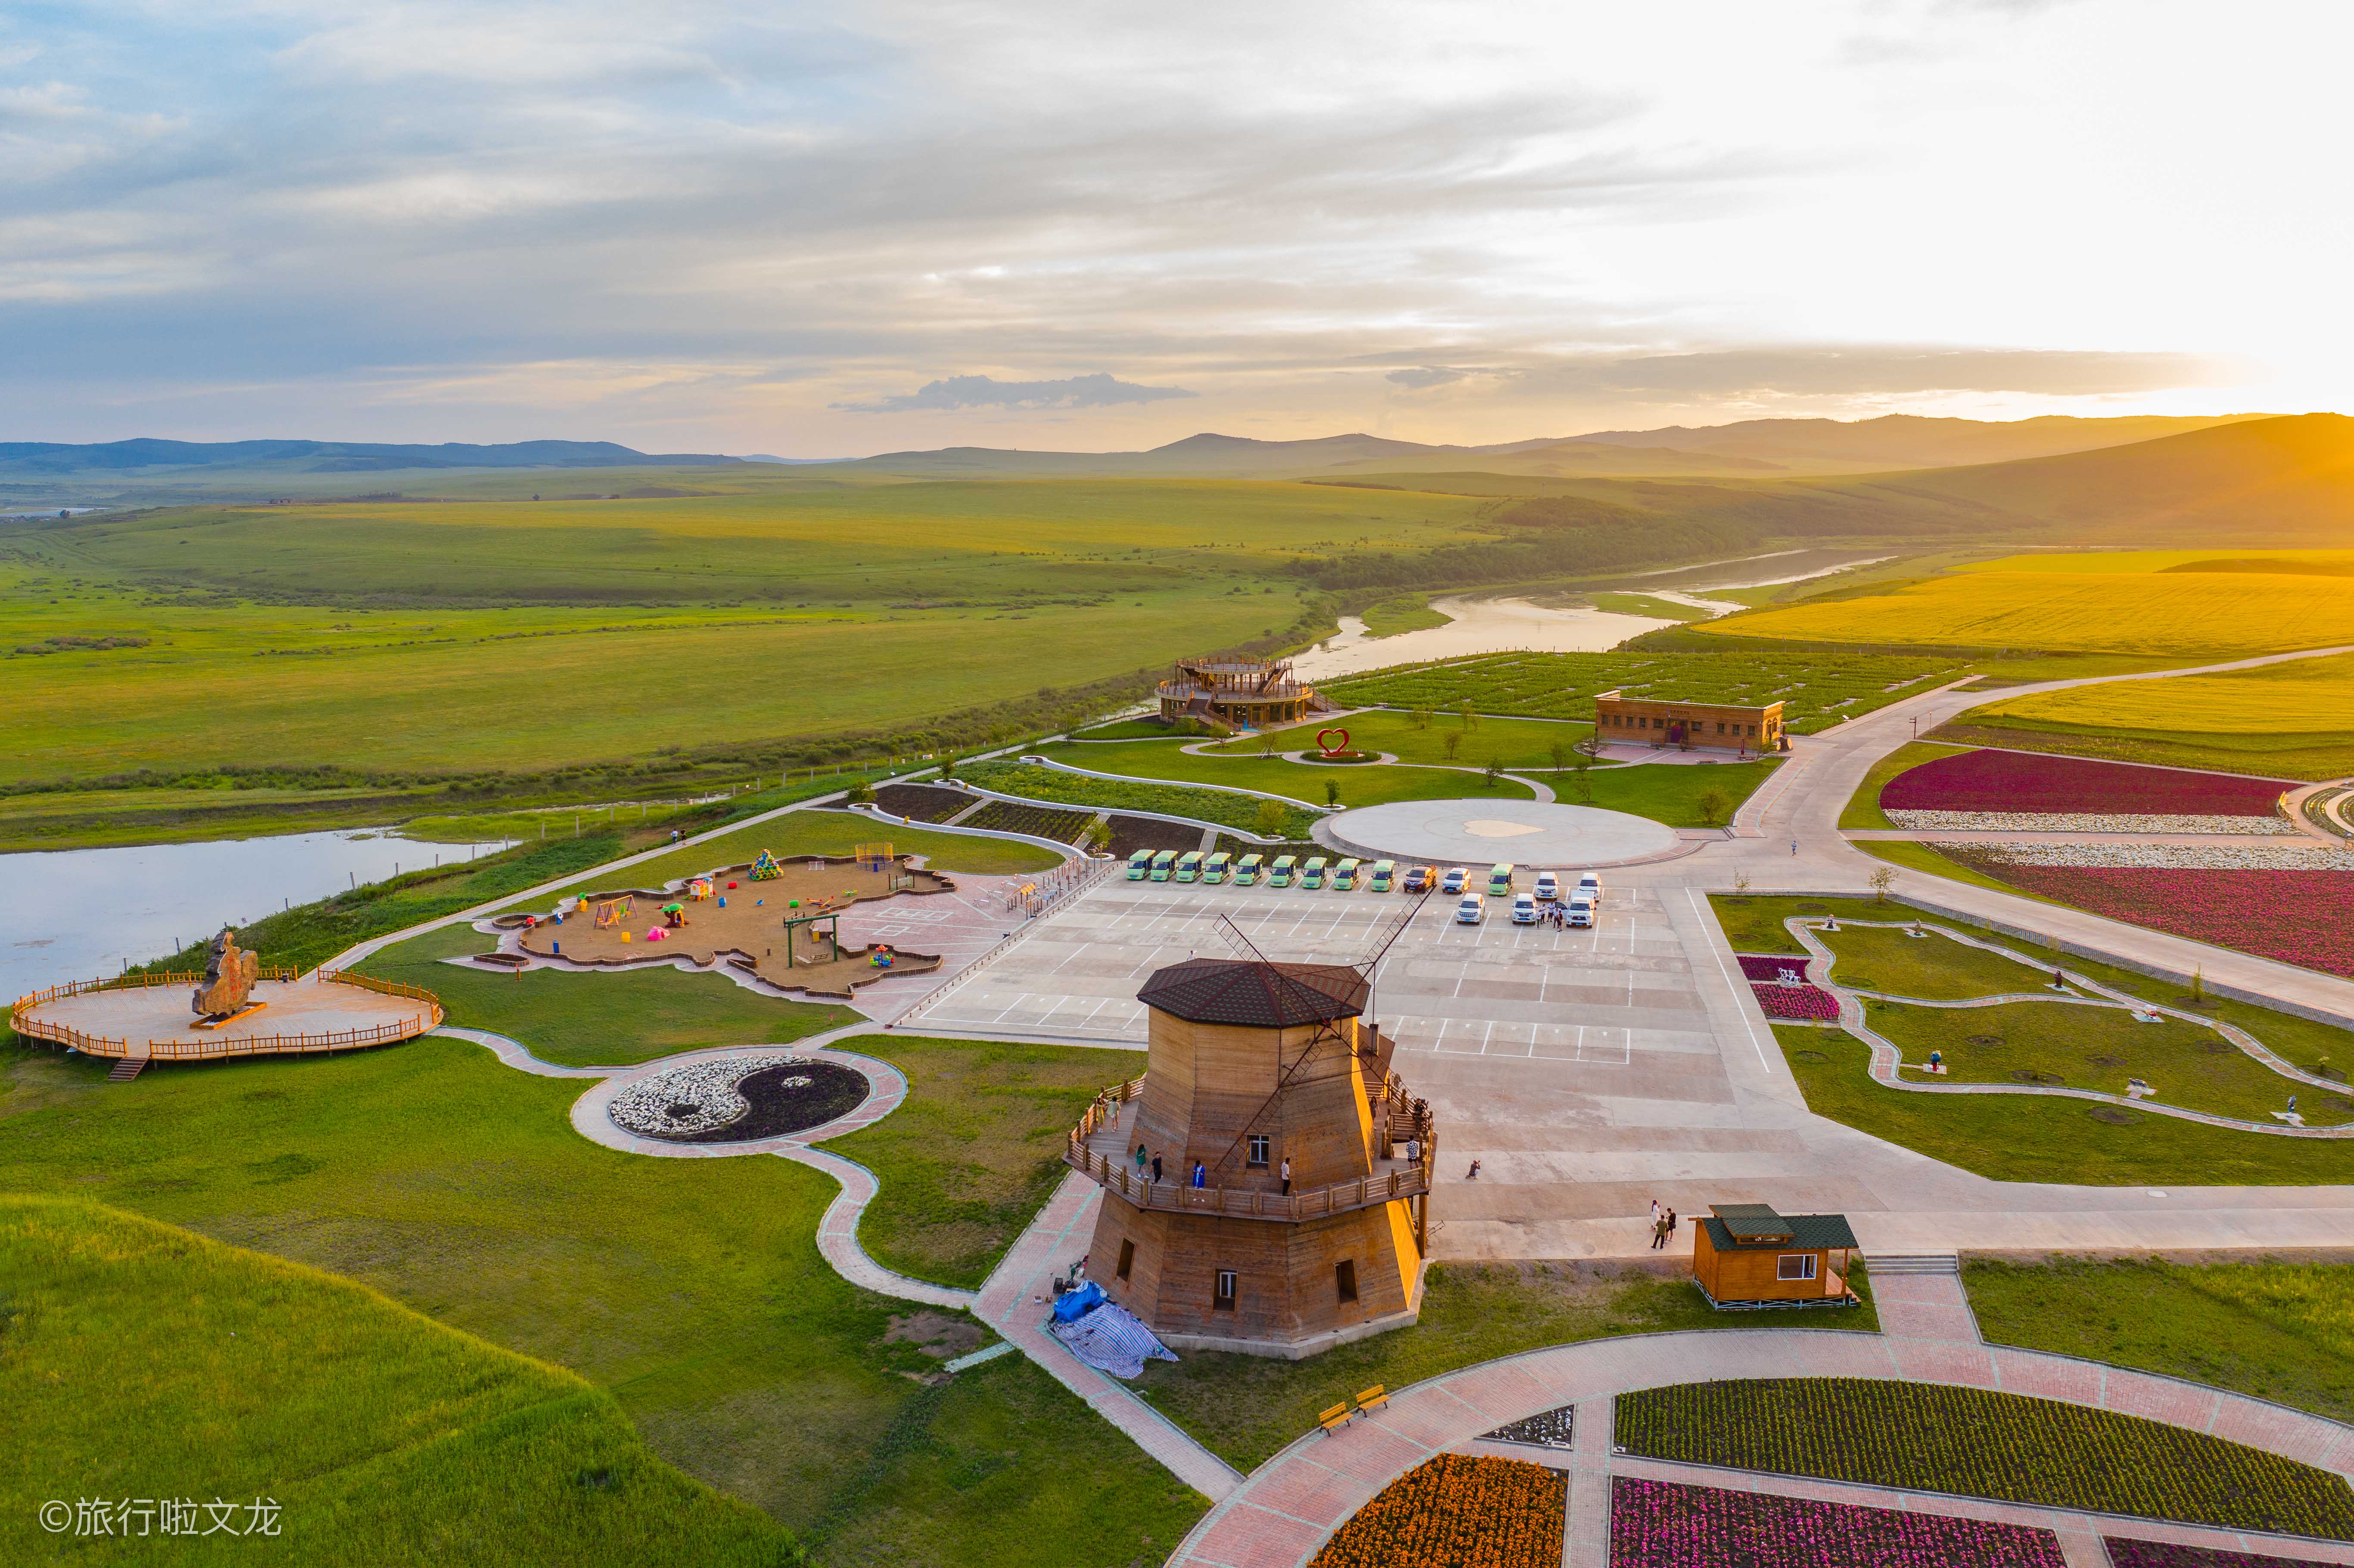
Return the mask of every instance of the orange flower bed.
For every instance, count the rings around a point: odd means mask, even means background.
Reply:
[[[1565,1514],[1565,1478],[1536,1463],[1444,1453],[1398,1478],[1344,1523],[1312,1560],[1309,1568],[1557,1568],[1562,1560]]]

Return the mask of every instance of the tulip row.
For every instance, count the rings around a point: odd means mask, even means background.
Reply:
[[[1969,1387],[1845,1378],[1731,1380],[1639,1391],[1617,1400],[1614,1436],[1628,1452],[1646,1457],[2216,1526],[2354,1540],[2354,1493],[2339,1476],[2243,1445],[2122,1413]]]
[[[2280,794],[2294,786],[2280,780],[1993,749],[1980,749],[1943,757],[1899,774],[1882,788],[1878,803],[1884,811],[1944,811],[2268,818],[2275,815]]]
[[[1556,1568],[1563,1559],[1566,1483],[1559,1473],[1522,1461],[1442,1453],[1392,1482],[1341,1527],[1311,1561],[1309,1568],[1392,1568],[1409,1563],[1418,1568]]]
[[[1611,1495],[1611,1559],[1614,1568],[1816,1568],[1868,1563],[1876,1568],[2063,1568],[2065,1558],[2053,1532],[2028,1527],[1620,1477],[1614,1479]]]
[[[2089,912],[2324,972],[2354,977],[2354,871],[2288,870],[2175,870],[2018,864],[1965,853],[1955,857],[2017,887]]]

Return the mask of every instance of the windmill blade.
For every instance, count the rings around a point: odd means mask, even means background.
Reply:
[[[1239,957],[1261,963],[1272,962],[1227,916],[1222,913],[1217,917],[1212,928],[1229,947]]]
[[[1370,948],[1365,956],[1356,960],[1352,966],[1370,975],[1389,949],[1417,916],[1431,895],[1426,893],[1406,907],[1394,915],[1373,933]]]

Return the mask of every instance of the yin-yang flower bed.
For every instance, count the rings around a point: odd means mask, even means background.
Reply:
[[[870,1091],[866,1077],[849,1066],[788,1054],[765,1054],[687,1064],[638,1081],[616,1095],[607,1107],[614,1125],[636,1135],[680,1143],[738,1142],[789,1135],[832,1121],[861,1105]]]

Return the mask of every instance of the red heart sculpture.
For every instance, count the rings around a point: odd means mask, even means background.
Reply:
[[[1334,727],[1320,730],[1315,738],[1319,748],[1327,756],[1347,749],[1350,742],[1350,732],[1344,728]],[[1340,737],[1337,745],[1329,743],[1326,737],[1336,735]]]

